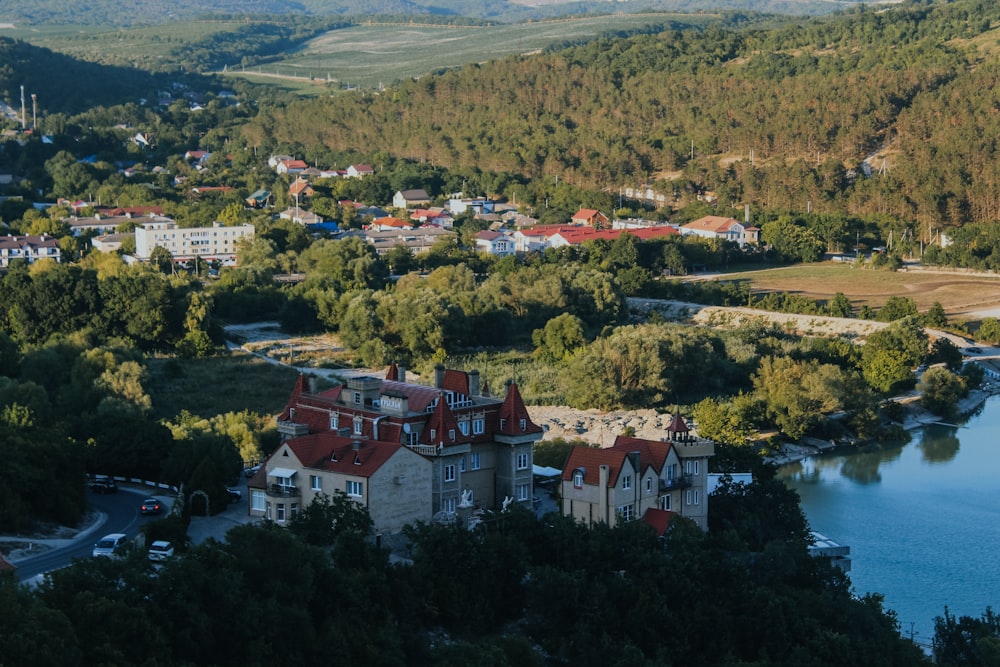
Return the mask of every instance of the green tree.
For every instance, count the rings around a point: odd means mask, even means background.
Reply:
[[[341,535],[352,533],[361,536],[368,536],[374,526],[366,507],[349,499],[345,492],[339,489],[334,491],[332,496],[324,493],[319,494],[293,518],[289,524],[289,530],[300,537],[308,544],[316,546],[333,546]]]
[[[876,320],[882,322],[891,322],[919,314],[915,303],[910,297],[894,296],[889,297],[884,305],[877,311]]]
[[[987,317],[982,320],[979,328],[976,333],[977,340],[993,345],[1000,344],[1000,321],[992,317]]]
[[[853,307],[849,299],[841,292],[837,292],[831,301],[826,305],[827,314],[834,317],[849,318],[853,316]]]
[[[563,361],[569,359],[574,351],[586,344],[582,321],[574,315],[567,313],[563,313],[550,320],[543,329],[535,330],[532,336],[533,342],[536,346],[535,354],[544,359],[551,361]]]
[[[923,373],[917,388],[921,395],[920,402],[922,406],[938,416],[949,418],[953,416],[956,412],[958,402],[967,392],[965,384],[958,376],[942,367],[931,367]]]

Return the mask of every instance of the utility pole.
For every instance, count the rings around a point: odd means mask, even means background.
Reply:
[[[32,128],[33,130],[37,129],[37,96],[34,92],[31,95],[33,111],[33,119]]]

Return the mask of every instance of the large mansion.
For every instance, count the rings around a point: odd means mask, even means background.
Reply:
[[[385,379],[361,376],[324,391],[316,391],[301,375],[277,424],[283,441],[249,483],[250,513],[284,524],[321,493],[329,495],[338,490],[368,508],[377,530],[396,533],[407,523],[455,514],[463,500],[487,509],[513,502],[530,507],[533,495],[533,443],[542,438],[543,430],[531,421],[515,383],[507,383],[503,397],[492,397],[477,373],[436,368],[434,386],[407,383],[405,371],[393,364]]]

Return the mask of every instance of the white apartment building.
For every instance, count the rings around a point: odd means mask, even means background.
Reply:
[[[255,227],[248,223],[237,226],[226,226],[219,222],[213,223],[212,227],[179,227],[174,221],[164,220],[144,224],[135,228],[136,248],[136,256],[139,260],[148,261],[155,247],[163,247],[171,253],[175,261],[189,261],[197,257],[208,261],[219,260],[225,265],[235,265],[237,248],[237,243],[244,238],[253,239]]]

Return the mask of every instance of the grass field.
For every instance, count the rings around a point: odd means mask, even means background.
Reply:
[[[973,273],[927,270],[912,270],[893,272],[857,269],[848,264],[828,262],[794,267],[726,274],[719,279],[749,281],[754,293],[770,291],[787,292],[817,299],[826,299],[842,291],[857,308],[866,304],[876,308],[884,304],[890,296],[904,296],[913,299],[920,311],[926,311],[935,302],[940,302],[948,316],[960,319],[973,320],[1000,314],[1000,278]]]
[[[442,69],[502,58],[508,55],[534,53],[552,44],[592,37],[611,31],[626,31],[673,20],[686,23],[711,20],[710,15],[652,13],[648,14],[591,17],[483,27],[461,27],[371,24],[331,31],[310,41],[278,62],[241,71],[232,66],[226,74],[232,76],[254,76],[254,82],[277,83],[283,78],[328,81],[341,88],[373,88]]]
[[[148,391],[153,400],[156,417],[171,420],[183,410],[204,417],[212,417],[218,414],[247,410],[262,415],[276,415],[283,409],[298,377],[297,370],[271,364],[246,353],[234,353],[205,359],[151,359],[148,364],[150,375]]]

